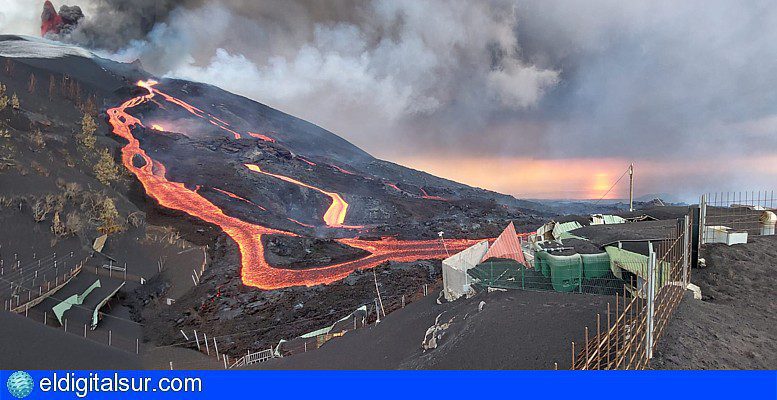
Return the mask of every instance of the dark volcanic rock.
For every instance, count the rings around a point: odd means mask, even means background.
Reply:
[[[369,252],[342,244],[331,239],[325,239],[271,235],[264,236],[265,254],[266,260],[275,267],[291,269],[306,268],[329,265],[349,261],[367,256]]]

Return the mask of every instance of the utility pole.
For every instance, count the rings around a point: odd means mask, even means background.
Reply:
[[[440,238],[446,253],[446,257],[450,257],[450,255],[448,251],[447,246],[444,240],[444,233],[445,232],[441,231],[437,233]]]
[[[630,212],[634,212],[633,206],[633,202],[634,176],[634,165],[632,162],[629,167],[629,176],[630,180],[629,193]]]

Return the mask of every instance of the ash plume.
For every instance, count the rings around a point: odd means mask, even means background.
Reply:
[[[151,73],[207,82],[246,96],[330,129],[375,155],[390,159],[457,156],[561,158],[620,158],[626,160],[677,160],[704,165],[704,156],[726,148],[730,158],[775,157],[774,136],[777,132],[777,45],[777,8],[764,0],[736,4],[720,0],[679,2],[595,0],[583,3],[559,0],[429,1],[383,1],[219,0],[159,1],[77,0],[87,17],[64,40],[85,45],[109,57],[129,62],[139,59]],[[25,17],[27,0],[13,0],[0,11],[0,28],[20,26]],[[680,181],[669,176],[663,183]]]
[[[43,6],[43,11],[41,14],[41,36],[59,40],[63,35],[68,35],[74,31],[79,23],[85,17],[80,7],[76,6],[69,6],[65,5],[61,6],[58,13],[51,2],[47,0]]]

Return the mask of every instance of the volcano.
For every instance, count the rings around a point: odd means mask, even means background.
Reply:
[[[85,97],[91,97],[103,105],[101,133],[111,139],[124,167],[141,187],[144,201],[135,200],[136,206],[147,212],[152,209],[181,214],[215,227],[236,243],[240,254],[242,283],[264,289],[327,284],[343,278],[353,271],[373,267],[388,260],[405,261],[428,258],[443,258],[447,253],[467,246],[475,239],[494,236],[506,219],[515,220],[518,227],[533,228],[532,204],[509,196],[471,187],[380,160],[325,129],[249,99],[206,84],[180,80],[155,78],[135,65],[117,63],[60,43],[10,36],[0,38],[0,56],[29,67],[40,76],[50,75],[50,82],[66,81]],[[269,265],[264,256],[264,240],[278,236],[332,240],[366,256],[350,261],[290,270]],[[446,250],[436,234],[443,230],[450,239]],[[57,22],[54,13],[48,21]]]

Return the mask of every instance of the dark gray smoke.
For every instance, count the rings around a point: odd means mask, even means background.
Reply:
[[[196,6],[204,2],[199,0],[92,0],[82,2],[88,10],[88,18],[83,21],[75,32],[71,32],[70,36],[63,39],[91,48],[116,51],[128,45],[132,40],[143,40],[157,24],[166,22],[170,12],[179,7]]]
[[[700,180],[672,176],[690,170],[734,182],[754,182],[777,177],[773,162],[777,157],[777,19],[777,9],[770,1],[729,2],[725,1],[605,0],[574,2],[563,0],[426,1],[406,0],[327,1],[275,0],[262,1],[240,0],[142,1],[94,0],[81,2],[87,17],[70,38],[126,62],[138,58],[153,73],[204,81],[247,96],[326,127],[376,155],[387,158],[458,157],[612,158],[653,162],[659,170],[663,162],[674,163],[655,179],[655,185],[689,185]],[[738,159],[746,159],[766,175],[745,176],[729,168]],[[725,148],[725,171],[707,159],[720,153]]]
[[[79,6],[72,6],[62,5],[59,10],[58,13],[61,18],[63,23],[60,29],[60,35],[72,33],[77,27],[80,22],[84,17],[84,14]]]

